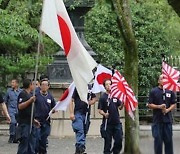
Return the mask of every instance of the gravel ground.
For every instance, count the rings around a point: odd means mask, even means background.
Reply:
[[[48,154],[73,154],[74,152],[74,145],[75,139],[72,137],[59,138],[49,137],[49,141]],[[103,139],[99,137],[88,137],[87,140],[87,148],[86,152],[89,154],[102,154],[103,146]],[[7,143],[8,137],[9,136],[0,136],[0,154],[16,154],[17,150],[18,144],[11,144]],[[140,138],[140,146],[142,154],[153,154],[153,141],[152,137],[146,137],[146,136]],[[178,154],[180,149],[179,147],[180,143],[180,136],[174,136],[174,154]]]

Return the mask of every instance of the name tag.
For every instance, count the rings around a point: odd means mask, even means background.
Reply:
[[[19,100],[20,104],[22,102],[22,98],[20,98]]]
[[[117,103],[117,99],[113,98],[113,102],[116,103]]]
[[[166,93],[166,97],[170,98],[171,96],[171,94],[170,93]]]
[[[46,100],[48,101],[46,102],[51,103],[51,100],[49,99]]]

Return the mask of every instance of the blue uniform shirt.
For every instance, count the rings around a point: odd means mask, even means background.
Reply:
[[[17,90],[12,89],[14,88],[9,88],[7,91],[7,92],[4,99],[5,99],[5,101],[7,104],[9,113],[11,114],[12,112],[12,114],[17,113],[18,110],[17,105],[17,100],[19,95],[22,90],[18,88]]]
[[[81,101],[81,100],[78,93],[76,87],[75,89],[72,97],[74,100],[75,105],[74,109],[74,113],[78,112],[82,114],[86,114],[87,111],[90,115],[90,106],[88,110],[88,104],[85,102]],[[96,97],[96,95],[92,93],[88,93],[87,99],[91,99]],[[89,88],[91,88],[90,86]]]
[[[163,96],[163,89],[159,88],[160,87],[156,87],[152,89],[149,95],[149,104],[153,104],[157,105],[166,104],[166,108],[168,108],[172,105],[170,104],[175,104],[176,102],[176,98],[174,92],[173,92],[169,90],[165,90],[165,101],[164,103]],[[161,109],[154,109],[153,112],[153,122],[156,123],[172,123],[172,113],[170,112],[166,113],[165,115],[163,114]]]
[[[40,94],[42,93],[40,91],[36,93],[35,109],[35,119],[37,119],[40,123],[44,123],[46,120],[48,116],[50,111],[55,105],[56,104],[54,99],[52,95],[48,92],[47,95]]]
[[[103,93],[100,98],[99,100],[98,109],[102,110],[106,113],[108,109],[109,115],[108,120],[108,124],[116,124],[120,123],[119,113],[118,108],[121,104],[121,100],[120,102],[117,98],[113,98],[109,99],[110,103],[108,108],[108,95],[107,93]],[[103,117],[103,124],[105,121],[105,117]]]
[[[31,116],[32,104],[29,105],[29,106],[24,109],[20,110],[18,110],[18,123],[21,124],[28,124],[30,125],[31,120]],[[19,94],[18,99],[18,104],[24,103],[25,102],[30,99],[33,95],[32,93],[27,93],[26,90],[24,90]]]

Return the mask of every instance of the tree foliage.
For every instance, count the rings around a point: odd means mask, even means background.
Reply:
[[[38,36],[39,30],[40,20],[42,5],[42,1],[38,0],[38,1],[21,0],[17,1],[16,0],[6,1],[4,0],[0,2],[0,52],[4,54],[25,53],[32,53],[37,51]],[[44,53],[53,53],[58,50],[57,46],[53,41],[46,37],[42,38],[46,44],[45,43],[44,49]]]
[[[35,66],[35,55],[37,51],[38,40],[39,32],[40,21],[42,6],[43,1],[39,0],[33,1],[35,0],[0,0],[0,71],[1,81],[0,79],[1,86],[5,87],[7,84],[7,76],[18,76],[25,77],[27,73],[34,72]],[[52,56],[50,59],[47,55],[51,55],[58,51],[59,47],[49,38],[43,34],[43,40],[41,40],[41,52],[39,68],[39,73],[46,73],[46,67],[48,63],[52,62]]]

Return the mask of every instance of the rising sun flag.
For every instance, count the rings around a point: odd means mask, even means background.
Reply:
[[[133,113],[138,105],[138,102],[132,90],[123,76],[117,71],[116,71],[112,78],[111,92],[110,96],[111,98],[113,97],[118,98],[123,104],[124,102],[125,108],[130,117],[134,120],[134,113]]]
[[[170,66],[164,62],[162,64],[163,83],[163,88],[166,89],[176,92],[179,92],[180,90],[180,82],[179,84],[178,80],[179,82],[180,72]]]
[[[63,2],[63,0],[44,0],[41,23],[41,25],[40,29],[45,33],[52,39],[64,50],[69,66],[74,82],[81,100],[87,102],[88,84],[93,78],[94,77],[92,71],[97,65],[95,61],[86,50],[80,41],[76,33],[69,17],[67,11]]]

